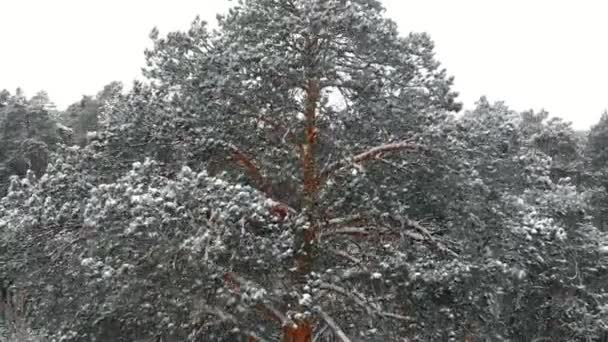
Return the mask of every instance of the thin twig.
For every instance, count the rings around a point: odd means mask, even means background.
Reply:
[[[335,218],[328,221],[329,226],[330,225],[351,224],[355,222],[358,222],[363,220],[363,216],[358,214],[346,217]]]

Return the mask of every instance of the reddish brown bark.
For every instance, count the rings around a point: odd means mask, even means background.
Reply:
[[[224,281],[227,286],[232,290],[236,292],[240,292],[240,284],[233,273],[229,272],[225,274],[224,275]]]
[[[296,260],[297,262],[298,273],[302,276],[309,274],[313,268],[313,245],[318,229],[315,227],[311,227],[302,233],[301,242],[301,251]]]
[[[286,205],[282,203],[276,203],[276,204],[272,206],[269,210],[270,214],[278,218],[279,222],[283,222],[285,220],[289,213],[289,207]]]
[[[261,191],[268,195],[270,194],[270,189],[269,184],[262,174],[259,169],[255,164],[253,160],[235,146],[231,146],[232,158],[240,165],[244,168],[248,175],[252,178],[255,183],[256,187]]]
[[[306,145],[303,150],[304,154],[303,157],[304,189],[305,195],[310,198],[316,196],[318,189],[318,178],[315,152],[317,143],[318,134],[316,124],[316,115],[320,92],[318,81],[310,80],[308,83],[306,90],[306,106],[305,110],[306,124]]]
[[[288,325],[283,328],[283,337],[282,342],[308,342],[312,341],[312,333],[313,329],[311,323],[304,321],[295,326],[290,326]]]
[[[319,187],[319,177],[316,158],[316,150],[318,135],[316,124],[316,117],[318,104],[320,96],[320,89],[319,82],[315,80],[309,80],[306,87],[306,102],[305,113],[306,123],[305,134],[306,142],[302,149],[303,153],[302,157],[303,175],[303,187],[309,218],[310,227],[302,232],[297,241],[299,253],[297,260],[298,271],[302,275],[308,274],[312,270],[313,260],[313,244],[318,232],[318,226],[316,217],[317,213],[317,202]]]

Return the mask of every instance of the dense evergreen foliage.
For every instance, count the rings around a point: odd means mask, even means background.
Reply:
[[[20,92],[0,91],[0,181],[5,183],[0,204],[0,273],[2,277],[2,314],[13,335],[24,329],[54,341],[601,341],[608,328],[608,238],[605,230],[608,214],[607,114],[584,139],[567,123],[544,112],[516,112],[502,102],[491,103],[484,97],[462,114],[451,79],[435,58],[432,39],[425,34],[400,35],[377,0],[242,0],[220,19],[217,31],[196,18],[187,32],[151,33],[154,46],[146,52],[148,82],[137,82],[127,91],[116,81],[58,113],[43,91],[29,100]]]

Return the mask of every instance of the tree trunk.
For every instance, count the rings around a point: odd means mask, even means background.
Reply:
[[[307,82],[305,92],[306,92],[304,114],[306,122],[305,135],[305,143],[301,146],[303,175],[303,189],[309,225],[308,229],[300,229],[296,230],[295,248],[297,255],[296,259],[298,276],[302,281],[313,270],[314,262],[314,243],[319,229],[318,206],[318,197],[320,182],[316,151],[318,135],[318,129],[316,123],[318,106],[321,94],[321,87],[318,79],[313,76]],[[282,342],[312,342],[313,326],[310,321],[298,321],[295,325],[287,325],[283,327],[283,337]],[[315,62],[314,58],[318,48],[318,40],[315,38],[308,41],[306,49],[308,55],[305,63],[311,68]]]
[[[313,244],[317,234],[318,229],[317,206],[319,186],[319,177],[316,156],[316,147],[318,134],[316,124],[316,115],[320,92],[319,82],[315,80],[309,80],[306,89],[306,105],[305,109],[306,125],[306,140],[303,150],[302,160],[303,174],[303,187],[309,219],[310,226],[305,230],[298,231],[298,236],[296,240],[296,249],[298,253],[297,267],[300,274],[305,275],[312,271],[313,263]]]
[[[295,326],[285,326],[283,329],[283,337],[282,342],[312,342],[312,325],[306,321],[302,321],[304,322],[299,322],[299,324]]]

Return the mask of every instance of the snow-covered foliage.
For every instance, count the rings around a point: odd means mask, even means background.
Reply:
[[[481,317],[472,320],[470,329],[478,330],[476,335],[494,339],[507,338],[530,339],[532,335],[557,340],[566,335],[571,339],[582,339],[601,334],[605,317],[601,312],[603,290],[597,287],[602,281],[601,270],[606,268],[608,259],[597,257],[603,234],[591,224],[587,194],[580,191],[570,178],[557,178],[556,163],[549,150],[541,150],[538,145],[538,134],[530,132],[532,127],[524,124],[531,113],[518,114],[501,103],[491,104],[482,98],[475,109],[457,120],[444,122],[443,127],[452,133],[446,140],[445,150],[452,152],[445,160],[453,158],[460,177],[449,181],[455,188],[461,187],[454,197],[443,198],[449,202],[448,234],[462,243],[462,254],[467,256],[472,271],[459,274],[457,278],[466,280],[457,290],[447,287],[455,300],[448,306],[452,313],[456,307],[466,311],[459,317]],[[555,120],[544,124],[541,120],[533,130],[554,137]],[[572,135],[564,135],[562,141],[576,141]],[[453,283],[444,281],[435,283],[443,287]],[[453,324],[463,323],[463,318],[456,317]],[[538,322],[553,322],[543,325]]]
[[[40,181],[13,178],[8,196],[2,199],[3,247],[29,246],[28,260],[17,260],[19,265],[5,265],[11,275],[23,266],[30,271],[20,277],[22,287],[41,301],[35,308],[47,321],[54,321],[60,332],[71,336],[69,340],[91,340],[96,334],[126,326],[133,331],[122,331],[133,338],[147,327],[154,327],[154,331],[170,333],[177,329],[197,334],[206,333],[201,325],[213,311],[204,304],[214,305],[218,300],[231,301],[235,294],[218,291],[218,283],[227,272],[235,272],[249,276],[261,285],[248,300],[245,293],[238,295],[243,304],[235,304],[238,313],[262,299],[263,286],[271,286],[265,275],[283,275],[281,258],[291,247],[290,229],[281,229],[276,217],[269,214],[269,202],[255,190],[247,186],[232,185],[218,178],[208,176],[205,171],[195,172],[186,167],[171,180],[160,175],[158,165],[150,160],[134,163],[129,173],[112,183],[83,184],[75,166],[58,159],[59,165],[53,165]],[[156,315],[130,317],[129,313],[150,309]],[[84,317],[79,320],[69,320],[68,317]]]

